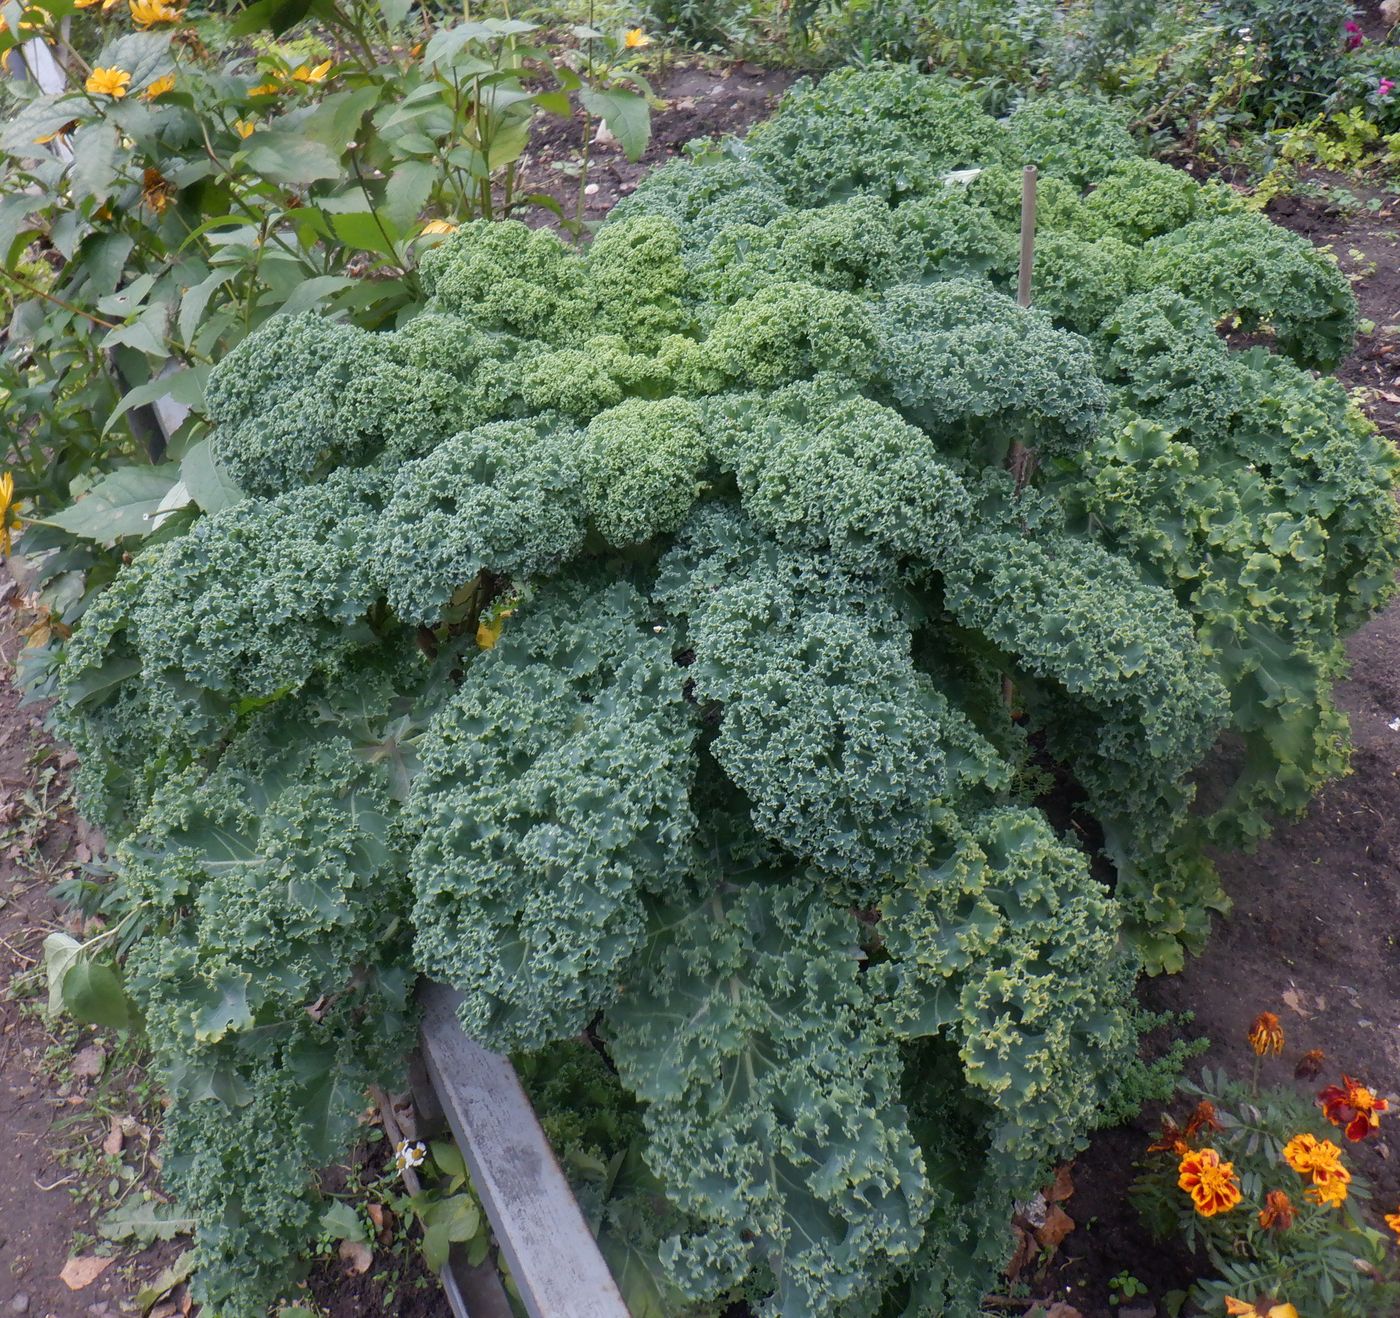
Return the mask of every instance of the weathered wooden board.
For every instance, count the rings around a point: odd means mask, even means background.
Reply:
[[[628,1318],[627,1309],[509,1060],[487,1051],[466,1036],[455,1014],[459,995],[444,986],[426,983],[420,991],[422,1053],[427,1073],[452,1129],[530,1318]]]

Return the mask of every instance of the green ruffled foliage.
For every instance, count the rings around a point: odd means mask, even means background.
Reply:
[[[1010,1213],[1083,1138],[1133,1060],[1136,970],[1178,965],[1226,903],[1204,847],[1254,838],[1345,766],[1345,722],[1329,700],[1347,634],[1392,595],[1397,564],[1396,455],[1331,383],[1304,368],[1344,350],[1355,309],[1328,263],[1181,176],[1134,162],[1121,125],[1098,103],[1032,102],[1001,126],[943,84],[907,72],[842,73],[795,93],[749,143],[653,174],[582,252],[514,223],[463,228],[425,257],[426,312],[378,336],[302,319],[271,323],[213,370],[214,455],[250,494],[220,513],[160,529],[96,598],[50,666],[58,725],[81,752],[84,801],[116,842],[129,929],[128,982],[174,1100],[167,1141],[172,1186],[200,1215],[198,1291],[216,1315],[249,1318],[275,1298],[315,1217],[314,1171],[340,1148],[367,1081],[394,1070],[412,1039],[411,985],[430,974],[462,992],[464,1025],[488,1047],[518,1049],[582,1184],[586,1208],[639,1313],[708,1318],[741,1294],[772,1318],[971,1318],[1007,1256]],[[1106,887],[1030,796],[1053,759],[1082,786],[1115,879]],[[1039,307],[1014,303],[1017,166],[1032,157],[1047,171]],[[554,1046],[590,1028],[616,1073],[559,1061]],[[1237,314],[1281,350],[1232,351],[1217,331]],[[1018,487],[1004,467],[1019,444],[1037,457]]]

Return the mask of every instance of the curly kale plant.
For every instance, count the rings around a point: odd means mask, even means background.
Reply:
[[[1347,635],[1392,594],[1397,563],[1396,457],[1335,384],[1309,372],[1346,352],[1356,315],[1344,280],[1325,257],[1176,172],[1135,159],[1124,128],[1101,104],[1051,100],[994,123],[948,87],[912,74],[860,72],[799,89],[747,145],[663,169],[637,188],[583,253],[515,223],[464,226],[423,260],[429,306],[391,332],[370,334],[305,317],[268,324],[215,368],[209,385],[214,457],[247,497],[138,551],[79,620],[53,666],[58,723],[81,752],[85,807],[115,839],[132,991],[170,1095],[168,1183],[199,1218],[197,1290],[214,1313],[246,1318],[275,1298],[315,1220],[315,1172],[347,1139],[368,1082],[393,1076],[413,1042],[411,989],[422,974],[460,990],[464,1025],[490,1048],[516,1051],[564,1145],[601,1173],[581,1190],[636,1313],[702,1318],[743,1295],[780,1318],[971,1316],[1009,1254],[1011,1214],[1113,1101],[1136,1046],[1130,989],[1138,969],[1178,966],[1226,904],[1205,847],[1251,840],[1345,766],[1345,721],[1330,702]],[[1038,307],[1014,302],[1018,166],[1033,158],[1046,175]],[[1061,836],[1032,794],[1053,762],[1082,787],[1107,885],[1079,834]],[[600,1072],[557,1051],[584,1031],[609,1059]],[[1267,345],[1234,352],[1218,331],[1239,323]]]

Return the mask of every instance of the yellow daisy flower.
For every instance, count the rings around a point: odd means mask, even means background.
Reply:
[[[85,90],[94,95],[102,95],[117,99],[125,98],[132,76],[130,72],[116,67],[107,68],[95,67],[85,83]]]

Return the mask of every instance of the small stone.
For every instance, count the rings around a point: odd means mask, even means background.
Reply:
[[[1117,1311],[1119,1318],[1157,1318],[1157,1311],[1155,1307],[1147,1307],[1121,1308]]]
[[[24,1314],[28,1312],[30,1307],[30,1298],[26,1293],[21,1293],[14,1296],[14,1298],[9,1302],[8,1311],[15,1314]]]

